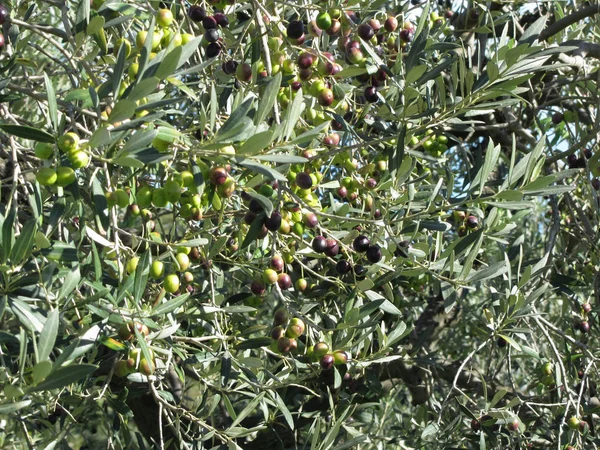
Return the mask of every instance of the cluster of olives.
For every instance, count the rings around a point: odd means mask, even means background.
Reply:
[[[270,333],[271,338],[273,339],[272,350],[283,354],[295,351],[298,347],[298,343],[297,339],[301,337],[305,331],[305,323],[299,318],[295,317],[289,320],[288,314],[285,309],[278,309],[274,315],[274,326]]]
[[[76,169],[80,169],[88,165],[90,157],[81,147],[79,136],[73,132],[67,132],[58,139],[56,145],[61,152],[65,154],[71,166],[60,166],[55,169],[52,167],[43,167],[38,170],[36,176],[37,181],[42,185],[49,186],[55,185],[63,187],[70,185],[76,181]],[[50,160],[54,158],[55,154],[55,146],[51,144],[42,142],[38,142],[35,147],[34,152],[37,157],[44,160]]]
[[[140,348],[132,348],[128,353],[127,359],[117,361],[114,366],[114,374],[118,377],[125,377],[132,373],[138,372],[144,375],[148,376],[153,374],[156,366],[154,352],[148,348],[151,357],[150,361],[144,356]],[[128,343],[132,343],[136,335],[135,333],[136,329],[144,339],[149,333],[148,327],[140,322],[134,321],[129,321],[124,323],[119,327],[118,332],[119,338]]]
[[[191,21],[201,25],[204,30],[202,44],[205,50],[205,54],[207,58],[213,58],[218,56],[221,52],[224,45],[220,29],[229,27],[229,19],[225,14],[218,12],[212,15],[209,15],[204,7],[199,5],[192,5],[188,10],[188,16]]]
[[[576,320],[574,325],[575,329],[579,331],[583,334],[587,334],[590,330],[591,326],[589,320],[588,322],[588,317],[592,310],[591,304],[586,302],[586,303],[582,304],[581,309],[581,318]]]
[[[337,350],[331,351],[330,346],[325,342],[321,341],[312,346],[308,347],[307,350],[306,355],[311,361],[318,362],[320,366],[323,370],[330,370],[335,365],[342,365],[347,363],[349,359],[348,353],[343,350]]]
[[[459,236],[463,236],[466,235],[468,231],[472,231],[478,229],[480,226],[480,222],[477,216],[472,214],[468,214],[464,211],[460,210],[455,210],[452,215],[452,219],[457,229]]]

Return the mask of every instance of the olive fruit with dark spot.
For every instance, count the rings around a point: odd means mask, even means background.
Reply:
[[[324,252],[326,256],[331,257],[332,257],[336,256],[339,252],[339,246],[336,240],[332,238],[328,238],[326,241],[326,248]]]
[[[292,339],[283,336],[279,338],[278,337],[277,344],[278,350],[282,353],[287,353],[291,351],[293,347],[293,345],[292,341],[296,340]]]
[[[476,229],[479,223],[478,218],[475,216],[471,215],[467,217],[466,222],[466,226],[471,229]]]
[[[557,125],[561,123],[564,119],[564,115],[562,113],[558,112],[553,114],[551,119],[553,124]]]
[[[217,27],[217,23],[216,19],[212,16],[207,16],[202,20],[202,24],[205,30],[212,29]]]
[[[351,271],[352,267],[350,263],[346,260],[342,259],[337,262],[336,267],[336,271],[341,275],[343,275]]]
[[[365,88],[364,93],[365,100],[370,103],[376,103],[379,99],[379,98],[377,94],[377,88],[373,86],[369,86]]]
[[[270,333],[270,336],[273,340],[277,340],[285,336],[285,329],[281,326],[277,326],[273,328]]]
[[[202,22],[206,17],[206,11],[203,7],[196,5],[194,5],[189,8],[188,12],[188,16],[192,21],[197,22]]]
[[[287,36],[292,39],[299,39],[304,33],[304,26],[302,22],[300,21],[294,20],[289,23],[287,27]]]
[[[281,325],[285,324],[288,320],[288,312],[283,308],[279,308],[274,314],[274,325]]]
[[[329,370],[333,367],[334,363],[334,359],[333,355],[329,354],[325,354],[327,355],[322,356],[320,360],[320,365],[323,370]]]
[[[250,289],[253,294],[260,296],[264,295],[266,291],[266,286],[263,280],[257,279],[253,281],[252,281]]]
[[[218,26],[223,27],[225,28],[229,26],[229,20],[225,14],[221,13],[215,13],[214,16],[213,16],[218,25]]]
[[[219,40],[220,36],[219,30],[215,28],[211,28],[206,30],[204,34],[204,38],[207,42],[212,43],[216,42]]]
[[[300,69],[305,69],[309,68],[313,65],[314,61],[314,55],[308,52],[304,52],[299,55],[297,60],[297,64]]]
[[[379,262],[382,258],[382,253],[380,247],[377,245],[373,245],[368,248],[366,254],[367,258],[371,263],[375,263]]]
[[[367,23],[362,23],[364,24],[359,25],[357,29],[358,34],[363,40],[367,41],[371,39],[375,34],[375,30],[372,27],[372,26]]]
[[[518,419],[514,418],[516,419],[511,420],[507,425],[507,429],[510,431],[515,432],[519,430],[520,423]]]
[[[308,173],[304,172],[300,172],[296,175],[295,181],[296,185],[300,188],[303,189],[310,189],[313,185],[313,181],[311,177]]]
[[[412,41],[413,37],[413,35],[412,30],[406,29],[402,29],[399,34],[399,38],[404,42],[408,43]]]
[[[265,226],[268,230],[273,232],[278,231],[280,227],[282,222],[282,218],[281,214],[277,211],[274,211],[271,215],[265,222]]]
[[[278,275],[277,282],[278,286],[283,290],[287,290],[291,288],[292,286],[292,281],[290,277],[287,273],[282,273]]]
[[[222,64],[222,68],[225,73],[229,75],[233,75],[235,72],[238,64],[237,62],[233,60],[228,60],[230,61],[227,61]]]
[[[590,325],[588,321],[581,321],[578,326],[580,332],[584,334],[585,334],[589,332],[590,330]]]
[[[214,58],[218,56],[220,54],[221,50],[221,46],[216,42],[212,42],[207,46],[205,50],[205,54],[207,58]]]
[[[360,252],[366,252],[368,249],[370,245],[370,241],[367,237],[363,235],[359,235],[354,239],[353,243],[353,247],[355,251]]]
[[[391,16],[385,20],[384,25],[383,25],[385,30],[389,32],[392,32],[396,30],[398,26],[398,21],[395,17]]]
[[[317,236],[313,239],[312,244],[312,248],[315,252],[320,253],[324,253],[327,248],[327,240],[325,237],[321,236]]]
[[[578,164],[578,157],[574,154],[568,155],[567,162],[570,168],[577,168]]]

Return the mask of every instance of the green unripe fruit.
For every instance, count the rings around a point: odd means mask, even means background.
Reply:
[[[268,285],[274,285],[277,281],[278,275],[276,271],[272,269],[265,269],[262,276],[264,282]]]
[[[302,292],[306,290],[308,286],[308,284],[307,280],[303,278],[298,278],[295,284],[295,289],[300,292]]]
[[[57,178],[56,183],[59,186],[64,187],[69,185],[76,181],[76,175],[73,169],[69,167],[65,167],[61,166],[56,171]]]
[[[152,193],[153,195],[152,189],[149,185],[144,185],[139,188],[136,196],[137,204],[142,208],[146,208],[150,206],[152,202]]]
[[[126,270],[128,274],[132,274],[136,269],[139,263],[139,257],[133,257],[127,262],[126,266]]]
[[[164,189],[167,200],[172,203],[177,203],[181,196],[181,186],[176,181],[173,180],[165,182]]]
[[[189,171],[184,171],[180,173],[184,188],[193,189],[197,186],[195,184],[194,175]]]
[[[131,51],[132,47],[130,41],[124,38],[119,38],[116,42],[114,48],[114,55],[117,56],[121,45],[124,45],[125,55],[126,59],[127,58],[131,55]]]
[[[139,369],[140,373],[144,375],[148,376],[153,374],[155,369],[154,363],[151,361],[146,360],[143,356],[140,360]]]
[[[305,329],[305,324],[301,319],[297,318],[293,318],[288,325],[286,332],[286,336],[290,338],[295,338],[300,337],[304,333]]]
[[[327,11],[323,11],[318,14],[316,20],[316,25],[322,30],[326,30],[330,28],[332,24],[332,20],[331,16]]]
[[[152,193],[152,203],[157,207],[166,207],[168,203],[167,195],[164,188],[156,188]]]
[[[168,141],[163,140],[158,137],[156,137],[152,142],[152,146],[161,152],[167,152],[171,143]]]
[[[160,27],[164,28],[168,28],[173,22],[173,15],[171,11],[167,9],[160,9],[157,13],[156,18],[156,22]]]
[[[57,180],[57,174],[55,170],[51,168],[45,168],[41,168],[38,172],[36,176],[37,181],[41,185],[49,186],[55,184]]]
[[[578,429],[580,425],[580,419],[574,416],[573,416],[569,418],[567,422],[568,427],[572,429]]]
[[[184,253],[178,253],[175,258],[177,263],[177,270],[181,272],[182,272],[186,271],[189,267],[190,265],[190,261],[188,255]]]
[[[163,285],[164,290],[169,293],[174,293],[178,291],[180,286],[180,281],[178,275],[174,274],[170,274],[166,276]]]
[[[337,350],[333,352],[334,364],[338,365],[342,364],[346,364],[348,360],[348,356],[346,352],[341,350]]]
[[[150,276],[155,279],[157,279],[163,276],[164,272],[164,263],[158,260],[152,262],[152,264],[150,268]]]
[[[548,362],[541,367],[541,373],[546,376],[551,375],[553,371],[553,368],[552,363]]]
[[[66,153],[71,153],[78,149],[80,141],[78,135],[73,132],[69,132],[58,138],[57,145],[60,150]]]
[[[89,156],[83,151],[76,151],[70,154],[69,159],[71,164],[74,169],[80,169],[88,165],[90,160]]]
[[[124,208],[128,206],[129,204],[129,196],[127,192],[125,190],[121,189],[116,189],[112,194],[114,198],[115,202],[115,206],[116,205],[120,208]]]
[[[329,352],[330,348],[328,344],[324,342],[320,342],[314,345],[314,353],[315,357],[320,358]]]
[[[38,142],[40,143],[37,143],[34,150],[37,157],[41,159],[48,159],[52,157],[54,152],[54,148],[51,144]]]
[[[138,32],[136,36],[136,47],[140,50],[144,47],[145,43],[148,38],[148,32],[144,30]],[[152,36],[152,45],[151,49],[156,50],[160,47],[162,36],[160,33],[154,32]]]
[[[194,39],[194,35],[187,33],[185,33],[181,35],[181,45],[184,45]]]
[[[121,378],[125,377],[131,373],[131,370],[128,364],[128,360],[121,360],[117,362],[116,362],[114,366],[114,375]]]
[[[128,74],[131,79],[135,79],[136,78],[139,71],[139,64],[134,62],[135,63],[131,63],[128,69]]]

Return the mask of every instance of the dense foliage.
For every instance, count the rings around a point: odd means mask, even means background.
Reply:
[[[598,448],[597,310],[600,304],[598,180],[600,5],[569,2],[477,2],[467,3],[331,0],[316,2],[255,1],[11,0],[0,6],[0,273],[0,448],[66,448],[421,449]]]

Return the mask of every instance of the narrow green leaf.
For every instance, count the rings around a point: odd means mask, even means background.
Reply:
[[[263,399],[266,393],[263,391],[247,404],[245,408],[239,413],[234,421],[229,428],[233,428],[240,424],[243,419],[247,417],[255,410],[258,405]]]
[[[158,305],[151,313],[151,317],[158,317],[176,310],[178,308],[186,302],[190,297],[189,293],[185,293],[187,294],[180,295],[164,303]]]
[[[239,148],[236,154],[240,155],[244,155],[249,154],[248,156],[252,156],[261,152],[271,144],[274,133],[272,130],[266,130],[268,131],[261,132],[254,135],[245,141],[243,145]]]
[[[121,84],[124,77],[126,56],[127,50],[124,42],[122,42],[120,46],[118,51],[117,58],[113,71],[112,78],[112,89],[114,98],[117,99],[119,98],[119,93]],[[151,40],[150,34],[147,40]]]
[[[59,322],[59,309],[54,309],[49,313],[43,328],[40,334],[38,344],[38,362],[46,361],[49,357],[54,347],[54,346],[58,332]]]
[[[42,130],[28,126],[5,124],[0,124],[0,129],[4,131],[9,134],[22,138],[36,141],[40,142],[53,143],[55,142],[55,138],[50,134]]]
[[[135,113],[137,107],[136,103],[132,100],[128,99],[120,99],[115,105],[110,114],[108,122],[112,124],[131,118]]]
[[[60,289],[59,294],[57,300],[60,300],[68,296],[73,290],[77,288],[81,279],[80,269],[77,263],[66,276],[62,285]]]
[[[176,69],[177,70],[190,60],[192,56],[196,51],[203,39],[203,36],[200,36],[193,39],[184,45],[182,49]]]
[[[153,77],[145,78],[135,85],[131,91],[127,94],[125,98],[132,101],[136,101],[148,96],[154,92],[161,80],[156,76]]]
[[[13,206],[4,220],[2,224],[2,263],[6,263],[11,253],[13,245],[15,241],[14,230],[14,224],[16,216],[16,208]]]
[[[484,235],[482,232],[479,237],[472,247],[468,255],[465,259],[463,263],[463,267],[459,275],[458,279],[466,279],[470,272],[474,261],[480,249],[483,242]]]
[[[99,147],[110,144],[112,140],[111,133],[105,127],[101,126],[93,133],[89,141],[89,147]]]
[[[165,79],[174,73],[178,66],[178,64],[182,54],[182,48],[183,47],[179,46],[174,48],[164,57],[154,75],[154,76],[160,80],[164,80]]]
[[[282,124],[282,132],[283,136],[280,136],[280,140],[285,142],[289,140],[295,128],[305,106],[304,100],[303,98],[302,89],[299,89],[296,94],[295,98],[293,100],[288,106],[285,118]]]
[[[58,368],[53,372],[41,383],[31,389],[30,392],[49,390],[63,388],[84,378],[92,374],[99,367],[91,364],[77,364]]]
[[[14,265],[19,265],[29,257],[33,250],[33,246],[35,241],[35,235],[37,231],[37,219],[29,219],[23,227],[19,236],[16,240],[14,246],[11,251],[10,259]]]
[[[271,111],[275,103],[281,85],[282,73],[278,72],[266,85],[260,100],[254,124],[259,125],[266,118]]]
[[[256,338],[248,339],[240,343],[235,346],[236,350],[244,350],[265,347],[271,344],[274,341],[268,337],[262,337],[260,338]]]
[[[28,406],[32,403],[32,400],[25,400],[13,403],[8,403],[0,405],[0,414],[10,414],[20,410]]]
[[[77,248],[72,245],[57,241],[54,241],[51,246],[52,247],[45,248],[41,250],[42,254],[47,258],[58,262],[67,263],[78,262],[78,255]]]
[[[465,280],[470,283],[474,283],[478,281],[482,281],[499,276],[509,271],[506,265],[506,261],[501,261],[488,267],[472,273]]]
[[[272,179],[286,182],[287,178],[282,174],[276,170],[268,166],[253,162],[247,159],[243,159],[235,158],[238,160],[238,164],[241,166],[254,171],[268,177],[270,179]]]
[[[288,164],[303,164],[308,162],[308,159],[301,156],[281,154],[265,154],[267,155],[254,156],[253,158],[258,160],[277,163]]]
[[[290,429],[293,430],[295,429],[293,418],[289,410],[283,401],[280,395],[275,391],[274,391],[273,395],[274,395],[277,406],[279,408],[283,415]]]
[[[149,274],[150,260],[150,250],[148,249],[144,253],[139,260],[135,271],[134,280],[133,290],[134,300],[136,304],[139,304],[142,297],[145,291]]]
[[[44,72],[44,78],[48,101],[48,110],[51,124],[53,128],[54,132],[58,132],[58,115],[57,102],[55,90],[51,80],[48,76],[46,72]]]

